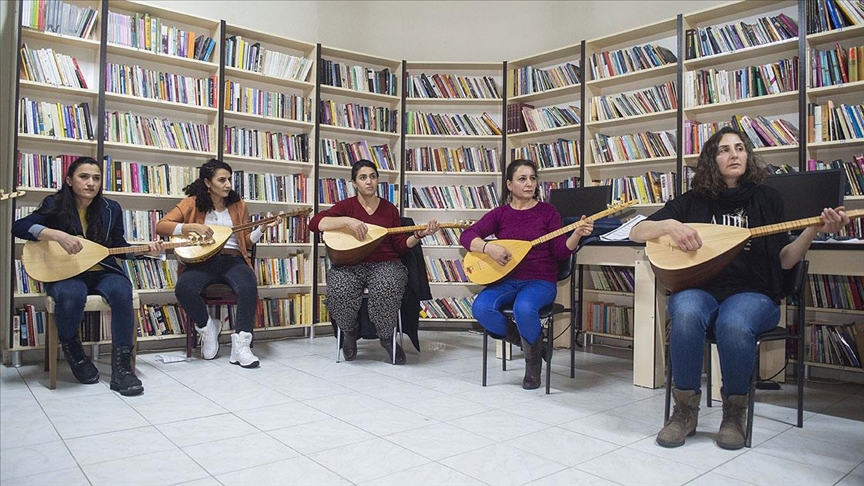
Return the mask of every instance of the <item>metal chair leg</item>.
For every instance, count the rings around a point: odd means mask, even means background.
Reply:
[[[712,408],[713,404],[712,396],[713,390],[712,381],[713,373],[712,368],[713,364],[711,343],[706,342],[706,346],[707,360],[704,356],[703,358],[706,362],[706,368],[707,380],[706,407]]]
[[[551,375],[553,344],[553,321],[551,316],[547,323],[547,351],[548,361],[546,364],[546,395],[550,394],[551,382]],[[542,364],[542,356],[541,358],[541,366]],[[542,333],[541,338],[542,340]]]
[[[664,419],[664,424],[669,420],[670,414],[671,402],[672,380],[671,358],[669,352],[671,347],[667,345],[665,355],[665,396]]]
[[[482,386],[485,387],[487,383],[487,368],[488,336],[488,331],[484,329],[483,340],[483,345],[482,368]]]
[[[341,362],[340,357],[342,352],[341,348],[342,342],[343,337],[341,329],[337,325],[337,342],[336,357],[336,361],[337,363]]]
[[[756,346],[756,354],[753,372],[751,375],[750,386],[748,398],[748,404],[747,419],[745,435],[745,447],[750,448],[752,443],[753,414],[755,407],[755,387],[758,376],[760,364],[760,353],[761,343],[757,339]]]

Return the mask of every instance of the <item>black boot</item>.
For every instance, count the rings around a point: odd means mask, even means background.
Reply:
[[[76,379],[83,384],[93,384],[99,382],[99,372],[88,356],[85,354],[81,344],[76,337],[72,340],[60,343],[66,360],[70,367]]]
[[[131,362],[132,360],[132,346],[124,346],[114,345],[112,351],[112,372],[110,385],[110,389],[116,391],[125,396],[133,396],[142,394],[144,390],[141,382],[136,376],[132,370]]]
[[[543,339],[539,339],[533,344],[529,344],[523,337],[522,342],[522,347],[526,365],[525,374],[523,381],[523,388],[529,390],[540,388],[541,382],[542,360],[543,343]]]
[[[353,361],[357,355],[358,328],[351,331],[342,330],[342,341],[341,346],[345,361]]]
[[[396,354],[394,363],[393,350],[393,336],[387,338],[381,337],[379,339],[382,346],[387,352],[390,362],[397,365],[401,365],[405,364],[406,360],[406,356],[403,350],[400,345],[396,342],[395,349]]]
[[[501,340],[507,343],[517,346],[521,346],[522,341],[521,336],[516,325],[512,321],[508,320],[506,334],[503,336],[496,334],[490,332],[489,335],[495,339]]]

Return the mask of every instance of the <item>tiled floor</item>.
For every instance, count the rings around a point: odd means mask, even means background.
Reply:
[[[254,351],[262,360],[261,369],[247,370],[228,364],[226,345],[217,360],[161,364],[152,353],[140,356],[138,370],[146,389],[144,396],[125,398],[110,391],[106,381],[92,386],[77,385],[63,363],[57,391],[47,390],[47,375],[37,365],[0,369],[0,482],[6,485],[143,484],[248,485],[285,484],[466,485],[689,484],[864,485],[864,387],[854,384],[807,384],[805,428],[794,428],[794,386],[785,386],[782,392],[761,392],[756,411],[753,449],[731,452],[717,448],[713,440],[720,422],[720,408],[702,409],[698,433],[679,449],[663,449],[653,442],[663,414],[663,391],[632,387],[630,353],[601,348],[577,354],[577,378],[567,377],[568,353],[554,355],[553,394],[521,390],[522,363],[514,362],[507,373],[492,365],[489,387],[480,387],[480,335],[465,332],[423,332],[423,353],[408,350],[408,366],[386,364],[384,350],[375,342],[361,342],[357,361],[335,364],[333,338],[297,339],[257,344]],[[98,363],[104,380],[110,375],[105,358]]]

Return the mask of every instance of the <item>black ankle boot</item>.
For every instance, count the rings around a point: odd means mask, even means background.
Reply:
[[[522,342],[522,347],[526,365],[525,374],[523,381],[523,388],[529,390],[540,388],[541,382],[542,360],[543,340],[539,339],[533,344],[529,344],[523,337]]]
[[[351,331],[342,330],[342,342],[341,346],[345,361],[353,361],[357,355],[358,328]]]
[[[406,360],[406,356],[404,351],[398,343],[396,343],[395,348],[395,361],[394,363],[393,350],[393,336],[386,338],[382,337],[379,339],[382,346],[387,352],[390,362],[397,365],[401,365],[405,364]]]
[[[84,352],[83,347],[76,337],[75,339],[60,343],[62,349],[66,360],[70,367],[76,379],[83,384],[93,384],[99,382],[99,372],[88,356]]]
[[[143,388],[142,383],[136,376],[132,370],[131,362],[132,360],[132,346],[124,346],[114,345],[112,351],[112,372],[110,386],[111,390],[118,391],[121,395],[128,396],[135,396],[143,393]]]

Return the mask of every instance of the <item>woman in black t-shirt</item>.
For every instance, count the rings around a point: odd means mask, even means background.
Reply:
[[[722,373],[723,417],[717,439],[718,446],[727,449],[740,449],[744,444],[744,422],[748,400],[749,381],[755,362],[755,336],[777,326],[780,314],[779,303],[782,298],[782,270],[791,268],[801,260],[818,232],[835,232],[849,222],[842,208],[826,208],[821,215],[823,226],[806,228],[797,239],[790,243],[786,234],[753,239],[729,266],[715,278],[698,288],[682,290],[671,295],[668,305],[670,321],[670,348],[673,382],[674,413],[657,437],[657,444],[666,447],[678,447],[696,430],[701,392],[701,374],[706,333],[711,330],[716,338]],[[778,191],[761,184],[765,173],[757,164],[750,141],[738,131],[727,127],[718,131],[703,146],[690,190],[672,201],[632,229],[629,239],[640,242],[668,235],[679,248],[685,251],[695,251],[703,245],[698,233],[684,223],[711,223],[750,228],[784,221],[783,203]]]

